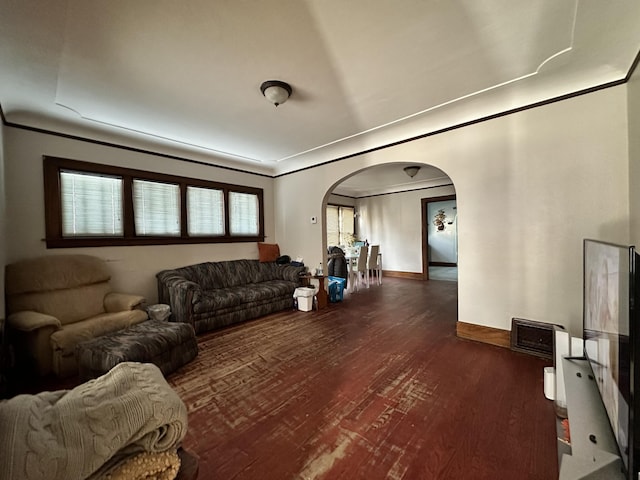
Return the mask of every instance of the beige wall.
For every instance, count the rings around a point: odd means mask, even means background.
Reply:
[[[274,206],[272,178],[254,175],[187,162],[177,161],[151,155],[12,128],[5,128],[5,149],[7,209],[6,263],[23,258],[47,254],[85,253],[107,259],[113,271],[112,281],[115,288],[121,291],[143,294],[151,302],[157,301],[156,273],[164,269],[206,261],[246,258],[258,258],[257,243],[252,243],[85,248],[77,249],[47,249],[43,240],[45,236],[42,155],[48,155],[171,174],[263,188],[265,208],[265,231],[268,241],[274,241]]]
[[[638,205],[638,193],[629,187],[639,179],[637,138],[638,92],[636,77],[628,88],[624,85],[493,120],[274,179],[113,148],[7,127],[3,129],[6,208],[4,246],[1,250],[5,263],[34,255],[68,253],[67,249],[47,250],[44,244],[44,220],[42,182],[42,154],[51,155],[265,188],[265,222],[268,241],[278,241],[283,252],[293,257],[303,256],[307,265],[314,266],[323,259],[324,209],[329,193],[343,178],[370,166],[392,162],[430,163],[446,172],[453,180],[458,200],[459,243],[459,321],[509,329],[511,317],[516,316],[562,324],[578,335],[581,330],[581,244],[585,237],[624,243],[640,238],[639,208],[632,208],[631,232],[629,224],[630,205]],[[163,269],[208,260],[258,257],[255,243],[215,245],[99,248],[73,250],[99,256],[109,261],[114,273],[114,284],[121,290],[141,293],[156,301],[155,273]],[[384,226],[408,238],[420,219],[395,200],[388,203],[394,212],[404,208],[403,215],[394,215]],[[627,144],[628,118],[635,143]],[[312,215],[321,220],[316,225],[309,222]],[[398,259],[396,268],[401,271],[404,260]]]
[[[455,189],[451,186],[440,187],[364,198],[358,200],[357,204],[359,232],[360,238],[365,239],[372,245],[378,244],[382,253],[383,269],[402,272],[422,273],[422,199],[455,194]]]
[[[629,174],[630,208],[630,243],[634,245],[640,252],[640,187],[640,148],[640,73],[637,68],[627,85],[629,128],[628,140],[629,158],[630,167]]]
[[[458,203],[459,253],[459,321],[510,330],[511,317],[521,317],[565,325],[574,334],[581,334],[582,260],[582,239],[586,237],[625,243],[629,240],[628,208],[629,196],[627,139],[626,89],[623,85],[396,146],[276,179],[276,238],[290,250],[303,255],[310,265],[319,263],[323,250],[323,226],[298,221],[320,213],[327,194],[343,178],[368,166],[398,161],[432,164],[447,173],[454,182]],[[406,218],[397,215],[388,221],[388,227],[403,231],[408,228]],[[419,217],[408,222],[420,222]]]
[[[356,206],[356,198],[342,195],[331,194],[328,199],[328,203],[337,205],[348,206]]]

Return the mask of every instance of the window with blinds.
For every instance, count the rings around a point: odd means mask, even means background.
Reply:
[[[344,245],[348,243],[355,238],[355,207],[340,207],[340,244]]]
[[[327,246],[342,245],[347,245],[352,238],[355,232],[355,208],[345,206],[327,205],[326,212],[327,238]]]
[[[239,235],[243,236],[252,235],[257,235],[259,231],[259,205],[257,195],[253,194],[230,191],[229,196],[230,231],[231,235]]]
[[[168,184],[144,180],[134,179],[133,184],[133,199],[135,226],[135,231],[137,235],[179,236],[181,232],[180,217],[180,189],[178,184]]]
[[[264,220],[263,189],[223,183],[66,159],[45,156],[43,160],[44,178],[46,242],[48,248],[200,243],[264,242]]]
[[[189,186],[187,188],[187,204],[188,234],[191,236],[204,236],[211,235],[215,236],[224,235],[225,231],[224,198],[224,192],[220,190]]]
[[[111,236],[123,236],[123,221],[122,178],[69,171],[60,171],[61,202],[63,206],[62,213],[62,237]]]
[[[339,207],[334,205],[327,205],[326,212],[327,241],[327,246],[334,246],[341,245],[340,238],[340,234]]]

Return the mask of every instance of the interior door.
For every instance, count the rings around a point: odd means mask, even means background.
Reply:
[[[423,279],[428,279],[429,265],[450,266],[457,266],[458,254],[457,211],[456,195],[422,199],[423,250],[422,254],[423,264]]]

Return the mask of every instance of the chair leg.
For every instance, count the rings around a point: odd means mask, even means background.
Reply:
[[[355,286],[356,284],[356,288],[358,291],[360,290],[362,279],[360,270],[355,272],[356,280],[354,283]]]
[[[382,284],[381,273],[381,269],[376,267],[377,268],[368,269],[367,272],[367,277],[368,285],[370,285],[372,281],[380,285]]]

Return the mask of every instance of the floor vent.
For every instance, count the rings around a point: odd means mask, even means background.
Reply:
[[[541,357],[547,359],[553,359],[554,345],[553,347],[554,333],[554,325],[552,324],[517,318],[512,318],[511,335],[511,349],[515,351],[526,353]]]

